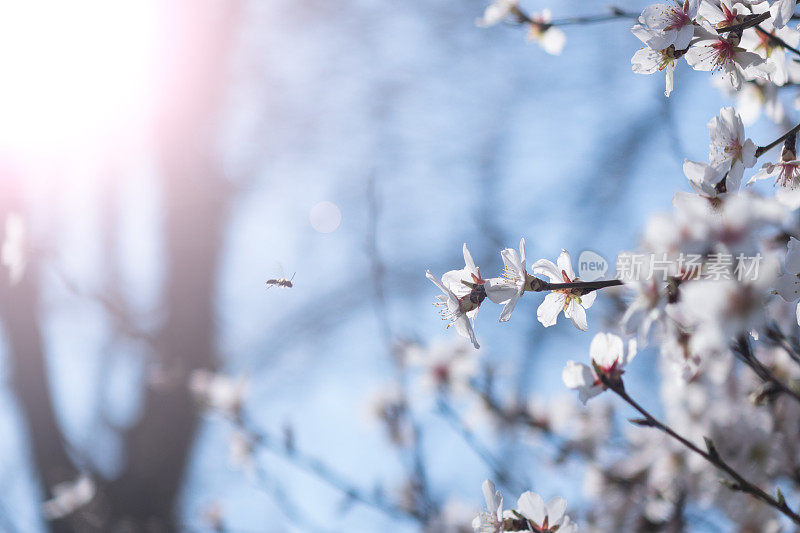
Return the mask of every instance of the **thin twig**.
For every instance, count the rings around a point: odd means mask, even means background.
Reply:
[[[403,405],[408,404],[408,387],[402,355],[397,349],[395,337],[390,320],[385,287],[386,267],[379,250],[379,221],[381,213],[381,205],[377,180],[377,175],[374,171],[368,178],[367,189],[367,199],[369,222],[367,240],[367,251],[370,261],[372,273],[372,283],[374,290],[374,304],[380,324],[387,355],[391,360],[397,382],[400,388]],[[420,511],[428,515],[433,513],[435,505],[430,493],[427,471],[427,467],[422,445],[423,435],[422,427],[409,410],[405,410],[404,415],[413,435],[412,445],[408,449],[408,464],[409,474],[415,477],[415,488],[420,504]]]
[[[609,379],[604,375],[600,375],[604,384],[643,416],[645,420],[635,422],[639,425],[656,428],[680,443],[690,450],[699,455],[716,468],[731,477],[735,483],[727,485],[734,490],[745,492],[769,505],[790,519],[796,524],[800,526],[800,516],[789,508],[785,501],[781,497],[780,501],[746,479],[725,461],[721,457],[711,441],[707,440],[708,451],[703,450],[654,417],[646,410],[628,395],[621,380],[614,381]]]
[[[772,142],[764,146],[761,146],[756,149],[755,156],[757,158],[781,143],[787,138],[793,134],[797,133],[800,129],[800,122],[798,124],[781,136]]]
[[[252,438],[252,443],[262,449],[281,456],[295,466],[312,474],[317,478],[343,493],[349,499],[363,504],[379,511],[392,518],[405,518],[423,522],[425,517],[411,510],[396,505],[375,494],[370,494],[358,487],[342,475],[333,470],[321,460],[302,451],[293,446],[288,446],[280,440],[265,432],[255,430],[251,424],[247,424],[240,417],[232,422]]]
[[[758,360],[753,352],[749,339],[746,335],[742,335],[732,347],[732,351],[737,357],[741,361],[753,370],[760,379],[766,383],[770,383],[775,393],[782,393],[792,398],[800,404],[800,394],[790,388],[781,381],[762,363]]]
[[[574,16],[556,19],[546,22],[535,19],[518,7],[514,6],[511,11],[517,18],[518,22],[541,26],[544,29],[554,26],[581,25],[600,23],[617,20],[631,19],[635,19],[639,17],[639,13],[630,12],[614,6],[609,7],[609,13],[593,15],[579,16]]]
[[[754,27],[756,31],[767,37],[775,44],[795,53],[796,55],[800,56],[800,50],[790,45],[784,40],[778,36],[763,29],[761,26],[758,25]]]
[[[797,346],[797,343],[788,338],[780,329],[777,324],[773,323],[767,326],[766,333],[767,339],[772,340],[781,347],[782,347],[789,357],[796,363],[800,364],[800,347]]]
[[[439,412],[450,424],[453,428],[463,439],[467,444],[480,458],[492,472],[493,476],[501,483],[508,486],[513,485],[516,491],[522,491],[528,484],[523,480],[515,479],[506,467],[491,452],[477,437],[474,433],[463,421],[459,415],[443,398],[438,398],[437,403]]]
[[[718,34],[741,31],[748,28],[755,26],[768,19],[771,15],[768,10],[767,12],[758,15],[751,18],[747,18],[742,22],[738,24],[732,26],[720,28],[716,30]]]
[[[578,454],[585,459],[594,460],[592,456],[570,439],[555,432],[547,420],[537,419],[521,405],[517,405],[507,408],[499,404],[492,396],[488,390],[483,390],[471,384],[471,389],[481,400],[487,410],[505,424],[513,426],[520,425],[538,433],[550,444],[555,448],[556,454],[553,459],[558,463],[573,454]]]
[[[577,289],[583,294],[587,294],[596,290],[609,287],[623,285],[623,281],[617,279],[592,281],[580,281],[561,283],[551,283],[532,276],[529,279],[527,289],[534,292]]]

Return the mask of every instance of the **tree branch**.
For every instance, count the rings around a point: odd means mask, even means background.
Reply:
[[[636,421],[636,425],[652,427],[661,431],[704,459],[713,466],[728,475],[735,482],[727,486],[735,490],[740,491],[751,495],[772,507],[790,519],[796,524],[800,526],[800,516],[789,508],[783,498],[777,499],[746,479],[725,461],[721,457],[711,441],[707,441],[708,451],[703,450],[676,432],[653,416],[628,395],[621,380],[610,380],[602,373],[601,379],[605,385],[644,417],[644,421]]]
[[[758,147],[755,153],[756,158],[758,158],[762,155],[768,151],[781,143],[790,136],[797,133],[800,129],[800,123],[796,125],[784,134],[767,145]]]

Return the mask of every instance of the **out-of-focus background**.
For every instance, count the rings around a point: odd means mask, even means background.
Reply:
[[[524,435],[493,432],[469,399],[452,398],[458,417],[446,415],[415,369],[397,365],[398,354],[411,345],[419,352],[456,342],[430,305],[438,291],[423,275],[461,268],[465,241],[486,276],[500,272],[499,251],[526,238],[528,258],[556,258],[561,249],[595,251],[612,261],[620,250],[632,248],[648,213],[669,208],[674,191],[688,189],[680,167],[684,157],[704,160],[707,147],[706,121],[730,102],[701,74],[679,66],[674,95],[665,99],[663,75],[633,75],[629,60],[639,46],[627,20],[564,28],[568,40],[560,57],[548,55],[514,25],[476,28],[484,1],[266,0],[6,1],[0,19],[0,215],[19,214],[25,225],[27,264],[20,282],[0,288],[3,387],[0,396],[0,528],[4,531],[459,531],[483,504],[479,484],[493,473],[486,456],[500,457],[544,497],[562,495],[580,509],[581,469],[557,466]],[[540,297],[525,295],[509,323],[498,324],[499,308],[486,305],[477,320],[476,368],[492,368],[502,397],[551,398],[563,393],[559,375],[565,360],[585,354],[592,334],[602,329],[603,294],[589,314],[590,332],[582,334],[563,318],[547,331],[535,320]],[[242,413],[265,442],[239,444],[230,420],[204,412],[188,386],[198,369],[248,381]],[[397,387],[405,389],[417,431],[414,445],[393,446],[374,407]],[[89,511],[45,521],[41,502],[53,500],[84,472],[94,483]],[[524,4],[532,13],[550,6],[555,17],[606,12],[606,1],[534,1]],[[775,131],[762,119],[747,132],[758,144]],[[655,357],[645,352],[632,372],[647,375]],[[291,278],[293,288],[267,287],[267,279]],[[638,13],[647,3],[628,0],[615,5]],[[425,504],[402,503],[424,493]]]

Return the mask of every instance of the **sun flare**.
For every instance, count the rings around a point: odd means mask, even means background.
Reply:
[[[157,3],[153,0],[85,0],[78,2],[0,0],[3,16],[0,20],[0,63],[3,73],[3,83],[0,92],[0,151],[22,157],[39,157],[68,153],[85,145],[117,139],[146,111],[152,90],[158,19]]]

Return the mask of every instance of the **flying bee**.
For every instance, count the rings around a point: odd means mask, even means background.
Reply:
[[[284,277],[269,279],[266,281],[267,289],[274,287],[287,288],[293,288],[293,283],[292,281],[296,273],[291,276],[291,278],[287,279]]]

